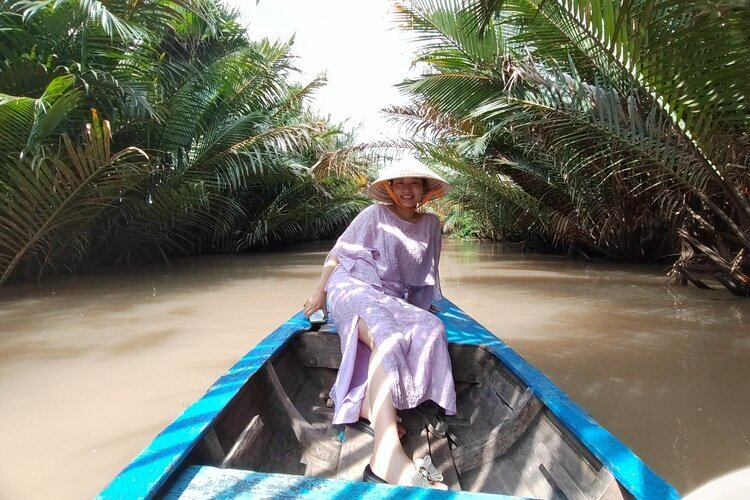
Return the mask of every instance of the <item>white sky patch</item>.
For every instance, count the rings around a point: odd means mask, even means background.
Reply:
[[[382,0],[261,0],[257,6],[254,0],[224,0],[229,5],[238,8],[241,13],[241,19],[252,39],[267,38],[286,41],[294,34],[295,40],[292,51],[298,58],[295,65],[301,71],[300,82],[305,84],[322,72],[327,72],[328,84],[315,95],[310,107],[337,122],[346,121],[347,128],[357,128],[357,139],[364,142],[387,138],[396,138],[396,126],[387,122],[380,110],[390,105],[405,104],[406,100],[393,86],[406,78],[418,76],[419,72],[411,67],[414,51],[413,35],[398,28],[393,15],[393,2]]]

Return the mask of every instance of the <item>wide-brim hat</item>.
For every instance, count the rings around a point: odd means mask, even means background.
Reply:
[[[413,177],[426,179],[426,190],[421,203],[423,203],[443,197],[450,191],[450,184],[441,177],[430,170],[421,162],[413,157],[406,157],[393,163],[381,170],[380,174],[368,189],[368,194],[375,200],[385,203],[393,203],[393,201],[388,193],[386,186],[392,180],[398,178]]]

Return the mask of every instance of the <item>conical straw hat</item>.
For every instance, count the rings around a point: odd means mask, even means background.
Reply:
[[[394,179],[409,177],[423,178],[427,180],[425,195],[421,201],[423,203],[446,196],[450,189],[450,185],[441,177],[430,170],[421,162],[413,157],[407,156],[382,169],[378,177],[368,189],[368,194],[373,198],[378,201],[386,203],[394,203],[386,189],[386,184]]]

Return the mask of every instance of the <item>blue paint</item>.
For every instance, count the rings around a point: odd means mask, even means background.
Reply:
[[[193,479],[200,474],[208,474],[212,467],[192,467],[179,472],[183,462],[205,431],[213,425],[222,411],[263,364],[288,342],[295,333],[310,326],[300,312],[280,326],[240,360],[208,390],[206,394],[190,406],[153,440],[97,497],[102,499],[145,498],[154,496],[172,474],[180,474],[180,481]],[[449,341],[454,343],[482,345],[495,355],[529,386],[548,407],[612,473],[619,482],[637,498],[652,499],[666,499],[679,498],[677,491],[647,467],[636,455],[573,402],[547,378],[486,329],[480,325],[450,301],[445,299],[438,304],[440,311],[438,315],[445,324]],[[436,490],[407,488],[290,475],[307,498],[351,498],[367,495],[378,498],[408,495],[430,498],[473,498],[472,494],[451,492],[437,496]],[[244,471],[221,471],[231,475],[239,473],[249,485],[285,480],[284,475],[259,473]]]
[[[431,489],[388,485],[312,477],[238,470],[229,470],[203,466],[189,466],[165,495],[165,500],[179,499],[183,494],[189,498],[210,498],[216,500],[225,500],[243,498],[300,498],[309,500],[352,499],[378,500],[392,498],[423,498],[431,500],[468,500],[511,499],[516,497],[464,492],[442,491]]]
[[[180,466],[205,431],[214,424],[220,413],[232,400],[253,374],[297,332],[302,329],[309,328],[309,324],[302,313],[298,313],[273,332],[242,358],[209,388],[206,394],[190,406],[165,429],[97,496],[102,499],[143,498],[152,497],[166,481]]]
[[[673,487],[654,472],[627,447],[570,399],[544,375],[526,361],[521,356],[450,301],[444,298],[438,305],[440,309],[438,316],[444,321],[449,343],[482,345],[495,355],[523,381],[527,384],[564,425],[608,468],[613,475],[636,499],[677,499],[681,497]]]

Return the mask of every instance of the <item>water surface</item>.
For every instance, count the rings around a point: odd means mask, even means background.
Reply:
[[[0,470],[0,498],[80,498],[93,496],[161,430],[245,352],[300,308],[319,275],[320,265],[330,243],[300,245],[275,253],[195,258],[129,272],[105,273],[0,289],[0,446],[6,459]],[[719,474],[750,463],[750,454],[750,301],[732,297],[726,292],[664,287],[661,268],[586,264],[556,257],[512,253],[492,244],[449,242],[444,249],[441,273],[445,295],[512,346],[683,493]]]

